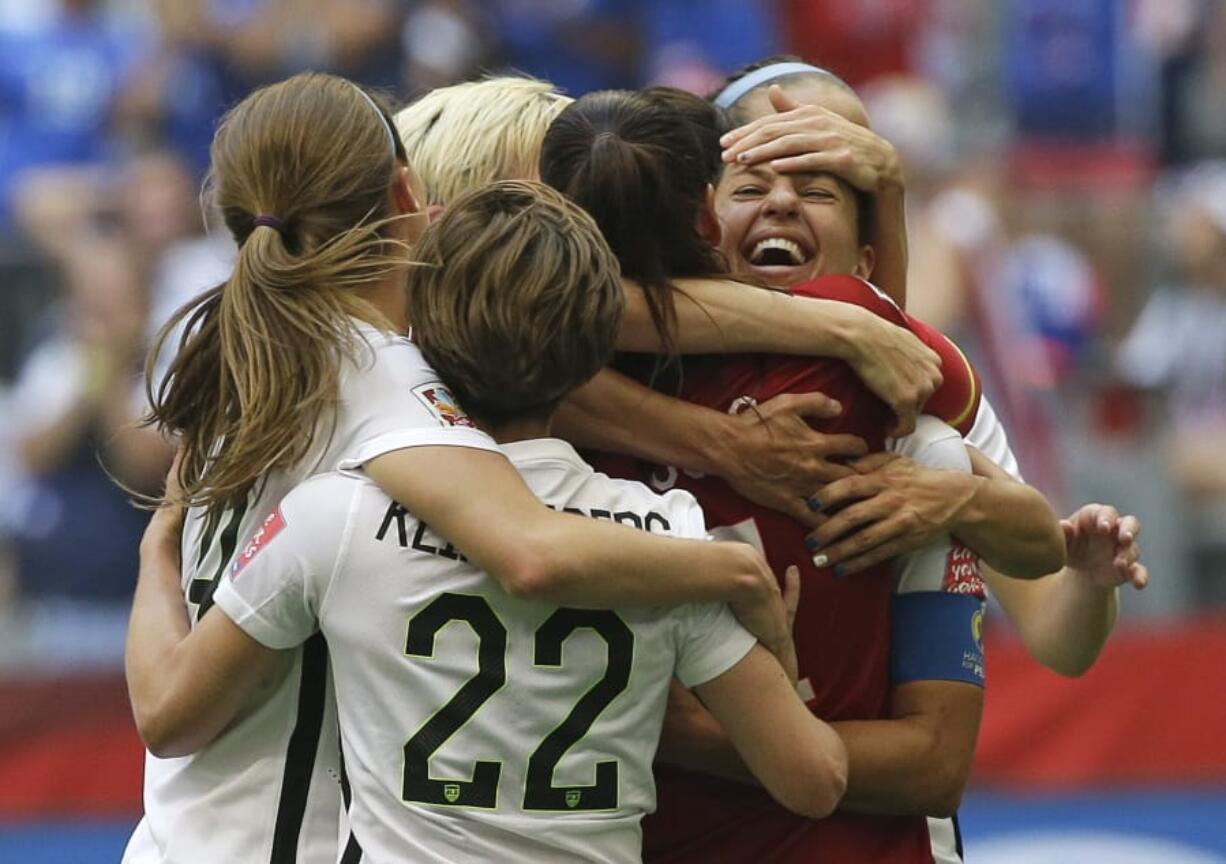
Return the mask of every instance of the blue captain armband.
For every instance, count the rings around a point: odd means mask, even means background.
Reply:
[[[892,599],[891,622],[891,685],[896,686],[913,681],[928,680],[960,681],[984,686],[983,618],[985,603],[977,596],[936,591],[920,591],[895,594]]]

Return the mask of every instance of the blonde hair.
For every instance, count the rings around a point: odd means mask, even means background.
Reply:
[[[410,274],[409,313],[415,342],[467,412],[493,425],[517,418],[548,416],[568,393],[594,376],[610,359],[623,306],[623,295],[617,262],[591,216],[552,188],[530,181],[502,181],[475,190],[455,200],[425,232],[415,248],[420,266]]]
[[[435,89],[396,114],[396,123],[408,156],[422,178],[426,188],[427,204],[447,206],[466,191],[500,180],[537,178],[541,144],[551,121],[572,101],[547,82],[525,77],[496,77]]]
[[[401,156],[388,113],[350,81],[308,72],[254,92],[226,114],[213,140],[208,190],[239,247],[233,274],[226,282],[182,307],[158,334],[145,370],[151,409],[147,421],[182,438],[178,477],[182,503],[205,506],[210,512],[240,503],[264,472],[296,464],[312,447],[318,421],[335,410],[341,363],[357,349],[356,318],[391,326],[358,292],[406,263],[406,251],[382,231],[394,219],[389,188]],[[154,381],[154,359],[179,322],[186,322],[179,350],[163,380]]]

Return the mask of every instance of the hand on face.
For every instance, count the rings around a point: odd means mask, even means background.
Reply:
[[[775,85],[770,88],[769,97],[774,111],[728,133],[721,139],[724,163],[753,166],[765,163],[779,173],[830,173],[862,191],[874,193],[890,185],[903,186],[903,173],[898,154],[892,144],[868,128],[862,108],[858,117],[849,117],[821,104],[801,104]]]

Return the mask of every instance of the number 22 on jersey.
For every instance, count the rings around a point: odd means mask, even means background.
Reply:
[[[430,716],[404,746],[403,800],[408,803],[495,808],[502,763],[476,760],[470,780],[433,778],[429,772],[429,758],[480,710],[487,700],[505,684],[507,676],[507,630],[483,597],[444,592],[410,619],[404,652],[410,656],[432,659],[436,634],[453,622],[467,623],[478,639],[477,672],[442,706]],[[562,757],[586,735],[597,718],[628,686],[633,658],[634,638],[630,629],[614,611],[559,608],[537,629],[534,639],[534,664],[539,667],[562,667],[562,646],[573,633],[586,627],[601,637],[607,649],[604,675],[579,698],[568,715],[540,743],[528,761],[522,809],[536,811],[587,811],[615,809],[618,805],[618,762],[598,762],[593,785],[557,787],[553,782],[555,767]]]

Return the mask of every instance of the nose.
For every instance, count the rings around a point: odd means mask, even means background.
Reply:
[[[793,183],[781,176],[772,186],[764,202],[764,209],[766,214],[776,216],[796,216],[799,212],[800,200]]]

